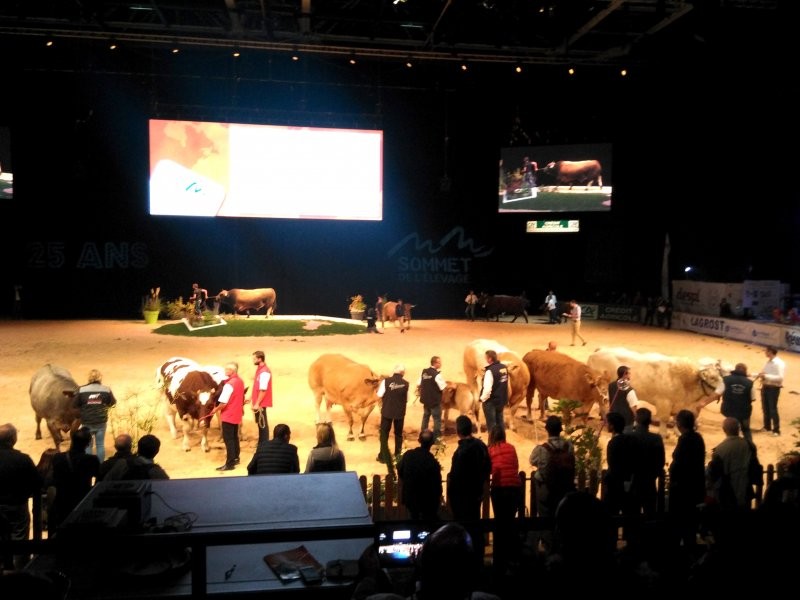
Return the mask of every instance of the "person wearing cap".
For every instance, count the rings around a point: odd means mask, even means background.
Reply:
[[[394,428],[395,446],[395,457],[402,452],[403,429],[409,390],[409,382],[404,379],[405,365],[397,364],[394,368],[392,376],[381,381],[377,394],[382,400],[380,430],[380,450],[376,460],[387,465],[390,474],[394,475],[394,458],[390,452],[388,442],[390,429]]]

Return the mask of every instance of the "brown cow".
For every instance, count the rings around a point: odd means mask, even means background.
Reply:
[[[505,412],[505,419],[511,431],[516,431],[515,415],[523,400],[529,383],[530,377],[528,367],[518,355],[495,340],[485,339],[475,339],[464,348],[463,366],[467,381],[475,397],[479,399],[483,375],[486,365],[485,351],[490,350],[495,350],[501,363],[505,364],[508,370],[509,382],[509,397]]]
[[[405,327],[400,323],[396,315],[396,310],[397,302],[394,301],[384,302],[382,313],[379,317],[381,318],[382,327],[385,328],[385,322],[388,321],[391,323],[397,323],[401,325],[401,331],[405,328],[410,330],[411,318],[411,310],[416,305],[409,304],[404,302],[403,305],[405,308]]]
[[[366,440],[366,435],[364,431],[366,420],[379,401],[377,391],[382,377],[375,374],[368,366],[357,363],[341,354],[323,354],[311,364],[308,374],[309,387],[313,390],[316,405],[317,423],[329,422],[329,410],[335,404],[342,405],[349,422],[348,442],[354,440],[353,427],[355,414],[361,418],[360,440]],[[321,412],[323,400],[325,401],[325,415],[323,419]]]
[[[534,349],[525,354],[523,360],[530,370],[530,381],[526,392],[527,415],[529,422],[532,418],[531,409],[534,392],[538,390],[540,419],[544,421],[548,398],[573,400],[582,402],[580,410],[576,411],[577,415],[586,418],[596,402],[600,406],[601,414],[605,414],[605,407],[607,406],[609,377],[602,372],[592,369],[585,364],[565,354],[559,352]]]
[[[31,405],[35,413],[36,423],[35,439],[42,439],[41,428],[41,420],[45,419],[56,448],[60,452],[60,444],[63,440],[61,433],[76,429],[78,425],[80,413],[74,405],[74,399],[79,387],[68,370],[62,367],[50,364],[46,364],[38,370],[32,377],[29,388],[29,393]]]
[[[276,291],[272,288],[243,289],[237,288],[227,290],[221,290],[215,299],[220,303],[232,306],[234,314],[244,311],[249,319],[251,310],[259,310],[266,307],[265,319],[273,314],[276,304]]]
[[[478,401],[467,383],[446,381],[446,386],[442,392],[442,397],[441,404],[443,411],[443,428],[448,419],[450,409],[454,409],[458,411],[460,415],[467,415],[472,419],[477,428],[480,421]]]
[[[208,416],[213,409],[222,387],[218,375],[220,367],[202,367],[190,359],[179,357],[172,357],[163,363],[157,370],[156,381],[164,393],[164,414],[173,438],[179,437],[176,422],[180,423],[183,436],[183,449],[187,452],[191,450],[190,441],[190,433],[197,428],[201,435],[201,447],[206,452],[210,451],[207,436],[209,424]]]
[[[551,180],[558,186],[569,186],[570,190],[575,185],[585,185],[588,190],[594,183],[602,188],[602,168],[599,160],[593,160],[571,161],[560,161],[552,162],[537,171],[537,178],[540,184],[547,183]]]

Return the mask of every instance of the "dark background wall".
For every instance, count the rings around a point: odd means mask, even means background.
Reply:
[[[280,314],[315,313],[345,316],[349,296],[362,292],[370,303],[379,292],[417,304],[416,317],[460,316],[467,290],[528,295],[536,308],[551,288],[563,299],[609,299],[623,292],[659,296],[665,233],[671,238],[671,278],[684,277],[683,266],[694,265],[693,277],[710,281],[777,279],[796,285],[800,277],[795,239],[799,219],[792,151],[797,139],[797,92],[785,82],[781,63],[742,59],[733,51],[702,58],[674,57],[623,78],[610,69],[585,69],[572,78],[556,67],[532,67],[519,76],[507,65],[477,65],[465,75],[454,64],[405,66],[381,61],[350,66],[344,60],[308,57],[299,63],[265,53],[233,59],[224,50],[192,50],[175,57],[140,49],[109,54],[88,46],[50,54],[27,54],[8,67],[0,97],[0,125],[8,125],[12,136],[14,199],[4,202],[0,315],[11,313],[13,285],[22,285],[26,318],[97,317],[139,318],[140,298],[156,285],[167,299],[187,295],[194,280],[215,293],[224,287],[276,287]],[[157,118],[384,129],[384,219],[380,222],[350,222],[154,217],[147,215],[147,119]],[[611,213],[563,214],[559,218],[580,218],[578,234],[527,234],[524,223],[541,215],[497,214],[497,163],[502,146],[610,141],[613,145],[614,202]],[[308,176],[312,179],[323,156],[308,156]]]

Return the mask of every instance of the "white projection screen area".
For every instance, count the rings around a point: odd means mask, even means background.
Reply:
[[[149,124],[149,156],[150,160],[149,211],[151,215],[350,220],[381,220],[383,197],[382,180],[383,132],[378,130],[337,129],[150,119]]]

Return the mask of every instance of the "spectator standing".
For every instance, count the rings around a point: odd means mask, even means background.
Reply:
[[[380,428],[379,432],[380,438],[380,450],[376,460],[387,465],[390,474],[394,476],[394,459],[389,449],[388,441],[390,430],[394,430],[395,447],[394,457],[398,456],[402,451],[404,421],[408,397],[409,382],[404,379],[405,365],[397,364],[394,368],[392,376],[381,381],[377,393],[378,397],[382,399]]]
[[[639,401],[635,391],[631,385],[630,381],[631,377],[631,368],[625,365],[622,365],[617,368],[617,380],[610,383],[608,388],[609,398],[609,412],[615,412],[619,414],[623,417],[625,424],[623,433],[632,433],[634,426],[634,414],[638,407]]]
[[[548,313],[548,324],[558,324],[560,320],[558,316],[557,305],[557,297],[551,289],[545,298],[544,303],[545,308]]]
[[[0,426],[0,524],[0,541],[16,541],[29,539],[31,522],[31,517],[28,506],[29,500],[42,492],[43,480],[30,456],[14,448],[18,437],[16,428],[11,422]],[[0,566],[3,570],[22,569],[28,558],[22,555],[12,556],[3,554]]]
[[[638,408],[635,414],[635,426],[632,435],[636,442],[636,460],[634,464],[633,484],[632,488],[636,506],[636,512],[641,511],[646,519],[654,519],[658,506],[657,480],[664,470],[666,460],[664,442],[660,434],[648,431],[652,420],[652,412],[646,408]]]
[[[98,480],[104,480],[113,469],[117,462],[128,459],[133,456],[133,442],[132,437],[128,434],[124,433],[116,436],[114,444],[115,448],[115,454],[101,463],[99,471]]]
[[[672,460],[669,466],[669,502],[668,509],[673,532],[682,540],[685,549],[690,550],[695,548],[699,521],[698,506],[704,502],[705,494],[705,445],[703,437],[695,428],[695,416],[691,411],[684,409],[677,413],[675,420],[680,435],[672,455]]]
[[[88,383],[80,387],[75,399],[75,406],[79,409],[81,425],[88,428],[94,441],[97,456],[101,464],[105,459],[105,433],[107,425],[109,408],[116,405],[116,399],[110,388],[102,384],[102,373],[96,369],[92,369],[88,376]],[[92,440],[86,449],[89,454],[92,450]]]
[[[740,429],[738,420],[732,417],[727,417],[723,420],[722,428],[727,437],[712,450],[712,456],[708,466],[708,476],[710,487],[710,495],[716,499],[720,508],[724,511],[733,512],[749,510],[752,493],[749,471],[750,462],[753,454],[754,447],[743,438],[739,436]]]
[[[437,439],[441,437],[442,411],[442,393],[446,386],[446,382],[441,374],[441,357],[434,355],[430,360],[430,366],[423,370],[417,383],[417,388],[423,408],[423,413],[420,431],[426,430],[432,417],[434,435]]]
[[[265,361],[265,355],[263,351],[259,350],[252,353],[253,363],[256,368],[251,396],[251,405],[258,430],[258,444],[269,440],[269,436],[267,408],[272,407],[273,398],[272,377],[271,371]]]
[[[611,411],[606,414],[606,421],[608,430],[612,437],[608,442],[606,448],[606,456],[607,468],[605,472],[603,482],[605,489],[602,499],[609,509],[610,514],[615,516],[621,514],[628,516],[633,514],[633,501],[631,488],[632,484],[636,455],[635,440],[628,434],[624,432],[625,424],[624,418],[620,413]]]
[[[483,410],[486,422],[487,432],[495,425],[505,427],[503,412],[508,402],[508,371],[506,365],[499,361],[496,351],[488,349],[485,353],[487,365],[484,374],[481,392],[479,398],[483,406]]]
[[[366,314],[367,323],[367,327],[366,331],[369,333],[373,333],[380,334],[381,332],[377,330],[376,323],[377,315],[375,307],[369,307]]]
[[[376,317],[380,319],[384,328],[385,326],[384,309],[385,297],[378,294],[375,306]]]
[[[336,442],[334,429],[330,423],[321,423],[316,426],[316,436],[317,444],[310,451],[305,469],[305,473],[315,472],[346,471],[346,462],[344,454],[338,446]]]
[[[536,493],[538,517],[554,517],[558,504],[565,495],[574,488],[574,481],[571,489],[549,489],[546,477],[551,455],[555,451],[565,450],[574,457],[574,449],[572,441],[561,436],[563,428],[561,418],[555,415],[550,415],[545,422],[545,427],[548,437],[547,441],[534,447],[529,458],[529,463],[537,469],[533,477]]]
[[[747,366],[743,363],[737,363],[733,371],[723,378],[724,390],[720,411],[723,416],[736,418],[739,422],[741,431],[745,439],[753,443],[750,421],[752,410],[752,404],[755,399],[755,388],[753,382],[747,375]]]
[[[230,362],[225,365],[224,370],[227,378],[224,383],[218,400],[220,407],[220,416],[223,440],[226,450],[226,462],[215,470],[219,471],[233,470],[240,461],[239,429],[241,424],[244,404],[244,384],[238,373],[238,363]]]
[[[284,474],[299,473],[299,458],[297,446],[290,443],[291,431],[287,424],[279,424],[274,427],[272,439],[259,445],[247,468],[248,475]]]
[[[484,533],[480,523],[483,496],[491,471],[491,461],[487,447],[483,441],[472,435],[473,423],[467,416],[461,415],[455,419],[458,444],[451,461],[451,469],[447,478],[447,500],[455,520],[461,523],[471,534],[479,560],[482,565],[485,544]]]
[[[520,540],[516,532],[515,519],[522,503],[522,485],[519,474],[519,464],[516,448],[506,440],[506,432],[503,427],[496,425],[490,430],[488,449],[491,462],[491,480],[490,495],[494,512],[495,526],[493,540],[493,569],[498,576],[503,576],[512,562],[517,560],[520,548]]]
[[[90,491],[99,472],[100,462],[97,456],[87,453],[92,441],[92,435],[90,429],[83,426],[71,433],[71,444],[68,451],[57,453],[52,459],[52,481],[46,481],[44,485],[52,485],[55,489],[55,495],[52,506],[48,512],[48,530],[53,533],[56,529]]]
[[[565,317],[571,321],[571,337],[572,341],[571,345],[575,347],[575,342],[576,338],[580,339],[584,347],[587,342],[580,334],[582,309],[575,300],[570,300],[569,304],[570,308],[569,313],[562,313],[562,316]]]
[[[763,418],[763,431],[772,431],[773,436],[780,436],[780,419],[778,409],[778,401],[785,374],[785,362],[777,356],[778,351],[774,346],[769,346],[764,350],[768,360],[757,376],[762,382],[761,395]]]
[[[475,321],[475,309],[478,302],[478,296],[474,292],[474,290],[470,290],[464,301],[466,305],[465,312],[465,317],[470,321]]]
[[[436,436],[430,429],[423,429],[418,436],[419,446],[404,453],[399,460],[397,468],[398,477],[402,483],[402,490],[401,501],[408,511],[412,519],[425,521],[431,523],[438,521],[443,489],[441,465],[431,451]]]

